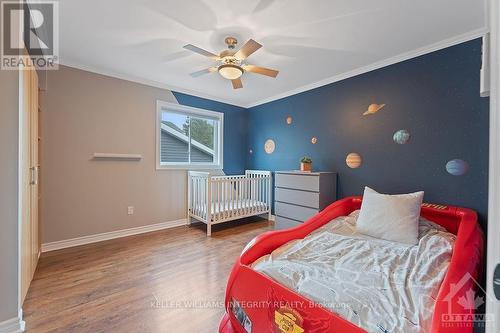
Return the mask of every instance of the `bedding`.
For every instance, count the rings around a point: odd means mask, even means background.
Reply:
[[[360,213],[357,222],[357,231],[364,234],[374,237],[412,245],[416,245],[418,241],[418,230],[420,211],[424,193],[423,191],[407,194],[391,195],[381,194],[368,187],[365,187]]]
[[[446,274],[451,257],[455,236],[438,225],[423,218],[419,219],[419,230],[418,245],[412,246],[375,238],[356,232],[356,222],[360,211],[355,211],[348,216],[338,217],[310,234],[303,239],[293,240],[278,248],[269,255],[259,258],[252,264],[252,268],[342,317],[369,332],[430,332],[434,307],[440,286]]]

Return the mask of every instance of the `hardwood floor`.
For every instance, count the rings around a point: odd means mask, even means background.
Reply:
[[[216,226],[211,238],[206,236],[204,226],[182,227],[46,253],[41,258],[23,307],[27,332],[144,332],[209,333],[218,331],[218,323],[224,311],[223,304],[226,283],[232,266],[246,243],[259,234],[272,229],[272,222],[263,220],[251,222],[247,220]]]

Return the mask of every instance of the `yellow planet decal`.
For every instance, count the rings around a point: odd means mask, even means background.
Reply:
[[[361,166],[362,162],[362,157],[357,153],[353,153],[355,152],[348,154],[346,158],[346,163],[348,167],[353,169],[358,168]]]

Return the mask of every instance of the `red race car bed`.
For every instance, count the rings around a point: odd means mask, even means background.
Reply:
[[[282,333],[308,333],[331,332],[345,333],[366,332],[366,330],[345,319],[336,312],[296,292],[255,269],[254,263],[291,241],[302,239],[339,217],[348,215],[361,208],[361,197],[349,197],[332,204],[320,213],[299,226],[294,228],[264,233],[251,241],[243,251],[233,268],[227,285],[225,303],[226,313],[220,324],[219,333],[265,333],[269,332]],[[441,229],[456,236],[452,247],[450,259],[441,284],[437,286],[435,305],[431,315],[429,327],[432,332],[449,333],[472,332],[475,319],[474,308],[474,293],[478,286],[476,282],[482,269],[483,247],[483,236],[477,222],[477,216],[474,211],[457,207],[423,204],[421,211],[422,217],[442,227]],[[393,332],[381,326],[369,331]]]

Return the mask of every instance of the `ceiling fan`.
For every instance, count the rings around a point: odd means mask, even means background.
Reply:
[[[218,55],[215,54],[190,44],[184,46],[184,48],[207,57],[216,61],[216,65],[203,70],[197,71],[190,74],[193,77],[197,77],[209,73],[218,72],[222,77],[231,81],[234,89],[238,89],[243,87],[241,77],[243,73],[248,72],[264,75],[275,78],[278,75],[279,71],[245,63],[245,59],[263,46],[251,38],[236,53],[234,50],[238,42],[236,38],[232,37],[228,37],[224,40],[228,47],[228,49],[223,51]]]

